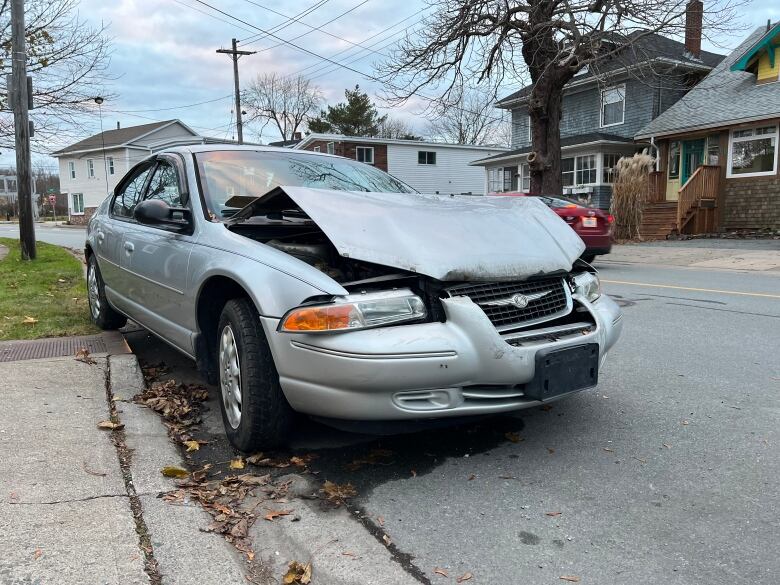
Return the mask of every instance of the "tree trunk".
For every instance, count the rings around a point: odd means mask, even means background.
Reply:
[[[529,101],[529,115],[532,128],[532,152],[529,156],[530,182],[530,194],[560,195],[562,191],[560,138],[560,123],[562,111],[562,86],[543,79],[534,86]]]

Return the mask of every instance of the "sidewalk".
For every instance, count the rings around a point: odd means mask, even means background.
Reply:
[[[596,263],[616,263],[649,264],[700,268],[771,272],[780,271],[780,240],[695,239],[683,241],[664,241],[614,245],[610,254],[598,257]]]
[[[28,342],[0,343],[0,478],[0,584],[110,584],[125,585],[165,583],[199,584],[246,583],[242,559],[221,537],[203,532],[212,519],[197,505],[170,506],[157,497],[176,486],[159,472],[162,466],[183,464],[154,412],[127,401],[143,389],[143,380],[134,355],[130,354],[119,333],[87,338],[65,338],[33,346]],[[82,341],[104,351],[79,360],[73,356],[7,361],[14,358],[67,351]],[[122,422],[116,430],[100,430],[101,421]]]

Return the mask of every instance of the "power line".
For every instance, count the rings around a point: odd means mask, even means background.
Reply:
[[[299,18],[311,14],[331,0],[320,0],[313,5],[295,15],[295,18]],[[295,21],[293,19],[289,19],[285,22],[283,22],[271,28],[272,32],[277,32],[292,25]],[[258,34],[256,33],[248,37],[238,40],[239,44],[249,41],[254,42],[266,37],[266,34]]]
[[[185,3],[180,0],[173,0],[178,4],[185,7],[189,8],[216,20],[222,22],[239,29],[247,32],[251,32],[251,30],[237,25],[236,24],[226,20],[218,17],[208,12],[198,8],[194,6],[189,5]]]
[[[308,35],[315,31],[319,31],[331,37],[348,43],[354,46],[362,46],[359,44],[324,30],[324,27],[350,13],[369,2],[371,0],[364,0],[353,7],[316,27],[305,22],[295,17],[288,17],[281,13],[251,0],[245,0],[245,1],[275,14],[283,16],[295,22],[302,24],[310,29],[310,30],[295,37],[289,40],[296,40]],[[285,41],[285,43],[280,43],[267,47],[258,50],[258,52],[264,52],[280,46],[290,41]]]
[[[199,106],[224,100],[233,97],[233,93],[212,99],[189,104],[163,108],[132,110],[113,110],[116,112],[129,114],[133,113],[154,112],[169,111]]]

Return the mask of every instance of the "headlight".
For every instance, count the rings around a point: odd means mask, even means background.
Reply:
[[[375,293],[355,294],[339,297],[334,303],[298,307],[288,312],[281,320],[278,330],[286,332],[322,333],[364,329],[426,318],[426,310],[422,299],[407,289],[400,290]]]
[[[591,302],[599,298],[601,294],[599,278],[594,273],[584,272],[574,276],[573,281],[573,292],[582,296]]]

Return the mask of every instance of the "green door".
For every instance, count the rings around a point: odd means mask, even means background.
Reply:
[[[684,185],[697,168],[702,165],[704,161],[705,143],[705,139],[699,139],[697,140],[683,141],[682,146],[682,159],[680,185]]]

